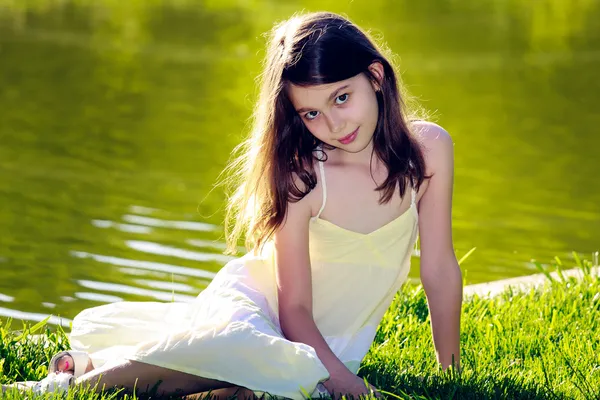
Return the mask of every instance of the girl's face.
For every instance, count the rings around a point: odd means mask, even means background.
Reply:
[[[371,81],[363,72],[351,78],[334,83],[304,87],[291,84],[287,90],[292,103],[308,130],[317,138],[323,142],[350,153],[358,153],[371,146],[372,139],[378,119],[378,105],[376,96],[377,84]],[[374,63],[369,68],[381,82],[383,68],[380,63]]]

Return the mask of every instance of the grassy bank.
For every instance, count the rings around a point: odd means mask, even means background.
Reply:
[[[462,374],[438,372],[432,343],[426,298],[422,288],[406,286],[396,299],[380,325],[376,340],[364,361],[359,374],[365,377],[377,387],[389,393],[388,398],[421,399],[600,399],[600,337],[598,333],[600,322],[600,280],[589,273],[590,262],[577,260],[577,267],[584,271],[584,279],[549,279],[544,286],[524,292],[507,291],[492,299],[472,297],[463,304],[461,343]],[[0,384],[20,380],[35,380],[44,376],[51,355],[68,347],[68,340],[63,332],[40,326],[14,331],[17,326],[0,326]],[[107,399],[115,396],[93,396],[88,393],[73,393],[68,398],[89,399],[93,397]],[[32,333],[43,333],[43,341],[34,341]],[[18,395],[4,395],[9,399],[26,398]]]

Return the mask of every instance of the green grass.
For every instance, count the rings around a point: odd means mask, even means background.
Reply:
[[[363,362],[359,374],[386,393],[387,398],[419,399],[600,399],[600,280],[590,274],[590,262],[576,258],[576,266],[584,271],[583,280],[567,279],[553,280],[549,275],[545,286],[525,292],[506,291],[493,299],[473,297],[464,302],[461,329],[461,373],[439,370],[435,358],[425,294],[421,286],[413,287],[406,285],[396,298],[380,325],[374,344]],[[0,326],[0,384],[20,380],[38,380],[46,374],[48,361],[52,354],[68,348],[68,340],[64,332],[40,324],[18,331],[9,325]],[[114,398],[114,394],[100,396],[77,392],[69,394],[68,399]],[[10,399],[26,398],[15,393],[4,397]],[[35,330],[42,334],[43,340],[35,340]],[[564,268],[558,260],[553,264],[559,268]]]

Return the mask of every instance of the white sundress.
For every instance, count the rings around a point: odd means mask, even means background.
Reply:
[[[89,352],[94,366],[99,367],[107,361],[125,358],[242,386],[257,392],[295,399],[304,399],[306,393],[314,395],[321,393],[316,385],[330,376],[311,346],[287,340],[282,333],[279,322],[273,244],[269,243],[260,255],[247,254],[223,267],[205,290],[193,302],[118,302],[84,310],[74,318],[70,338],[72,349]],[[371,233],[363,234],[348,230],[320,218],[327,199],[324,164],[318,161],[323,194],[323,203],[317,216],[311,218],[309,226],[309,248],[312,274],[313,312],[316,325],[333,352],[355,374],[375,337],[377,327],[395,295],[407,278],[410,267],[410,260],[418,232],[418,216],[415,200],[416,192],[411,190],[411,207],[397,218]]]

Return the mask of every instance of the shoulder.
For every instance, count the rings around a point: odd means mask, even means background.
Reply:
[[[427,149],[440,149],[441,151],[452,149],[453,143],[451,136],[444,128],[437,124],[432,122],[419,120],[411,123],[412,132],[420,143]]]
[[[317,181],[315,187],[311,189],[307,185],[296,173],[292,173],[292,184],[302,192],[306,193],[303,197],[298,200],[292,201],[288,200],[288,213],[301,214],[303,217],[315,215],[320,206],[321,201],[322,185],[318,171],[316,175]]]
[[[412,121],[411,126],[412,132],[420,146],[425,160],[427,170],[427,174],[433,174],[441,168],[447,168],[453,157],[453,151],[454,143],[449,133],[444,128],[437,124],[432,122],[419,120],[421,121]]]

